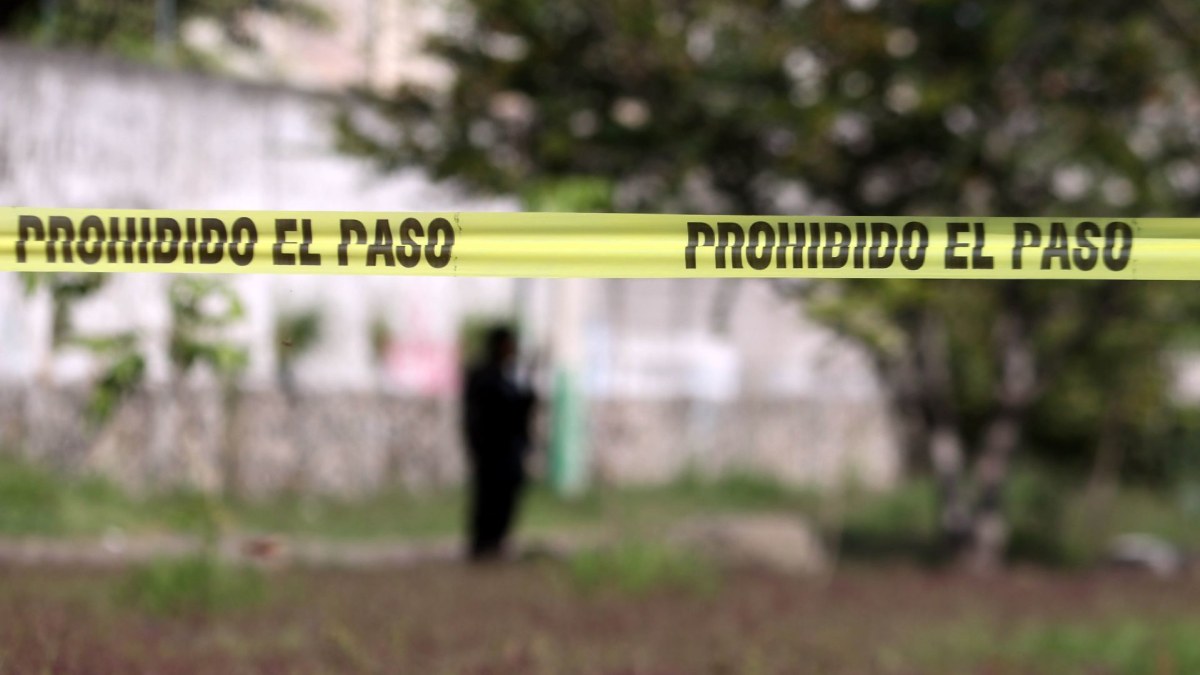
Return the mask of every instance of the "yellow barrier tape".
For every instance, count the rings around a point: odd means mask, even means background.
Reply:
[[[572,213],[209,211],[0,208],[0,270],[17,271],[369,274],[540,277],[796,277],[1058,279],[1200,279],[1200,219],[744,216]]]

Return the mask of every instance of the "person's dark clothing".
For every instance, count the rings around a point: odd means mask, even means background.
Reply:
[[[512,524],[525,480],[524,460],[529,448],[529,424],[534,401],[531,391],[517,384],[498,365],[486,364],[470,371],[467,376],[464,401],[464,425],[467,444],[471,486],[469,554],[473,560],[485,559],[499,555]]]

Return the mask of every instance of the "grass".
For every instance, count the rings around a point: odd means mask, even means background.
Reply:
[[[860,560],[914,559],[927,561],[935,558],[937,500],[931,485],[924,481],[914,481],[889,492],[880,494],[850,493],[837,514],[825,517],[822,527],[827,531],[836,533],[839,555],[845,559]]]
[[[117,598],[121,604],[153,614],[177,616],[206,615],[253,606],[262,602],[265,597],[266,586],[261,572],[253,568],[236,566],[221,562],[213,555],[200,554],[179,559],[162,559],[134,568],[119,587]]]
[[[583,552],[572,557],[567,566],[569,577],[576,586],[587,591],[615,590],[626,593],[639,594],[664,590],[678,590],[707,593],[715,591],[720,580],[719,571],[711,561],[696,554],[655,543],[631,540],[612,547]]]
[[[142,499],[135,498],[104,479],[92,476],[68,478],[8,457],[0,458],[0,534],[11,536],[78,536],[101,535],[114,530],[130,532],[183,532],[200,534],[212,531],[214,518],[219,519],[228,510],[206,495],[194,492],[179,492]]]
[[[141,497],[133,496],[98,477],[67,478],[0,454],[0,535],[98,536],[117,529],[126,534],[163,533],[207,534],[215,523],[228,529],[339,539],[424,538],[458,534],[463,524],[464,493],[456,488],[420,495],[395,487],[357,500],[315,495],[283,495],[260,501],[226,500],[195,492],[179,491]],[[531,490],[522,508],[522,529],[535,532],[585,529],[620,523],[630,529],[652,531],[675,520],[700,513],[811,507],[814,502],[810,494],[791,490],[767,479],[745,475],[733,475],[714,482],[688,478],[663,486],[596,490],[581,498],[564,501],[540,486]]]
[[[54,480],[46,473],[25,464],[7,461],[0,468],[0,502],[5,506],[0,511],[0,531],[13,535],[36,534],[60,534],[63,491],[59,482]]]
[[[1137,675],[1169,672],[1182,673],[1200,673],[1200,621],[1180,619],[1154,623],[1128,619],[1099,624],[1077,623],[1062,625],[1028,625],[1006,644],[1001,658],[1021,664],[1034,664],[1048,671],[1061,672],[1086,669]]]
[[[1104,555],[1107,544],[1118,534],[1133,532],[1151,534],[1190,551],[1200,551],[1200,506],[1191,506],[1193,488],[1184,485],[1176,489],[1125,486],[1099,507],[1081,486],[1041,473],[1021,471],[1012,478],[1006,499],[1010,531],[1009,558],[1015,561],[1057,566],[1079,566],[1093,563]],[[873,561],[888,559],[934,561],[939,554],[936,544],[937,494],[931,482],[916,479],[886,493],[849,495],[838,523],[827,518],[821,523],[827,532],[839,532],[840,553],[844,558]]]
[[[310,495],[286,495],[259,501],[227,500],[187,491],[136,497],[97,477],[66,478],[0,454],[0,536],[87,537],[118,531],[130,536],[153,533],[211,534],[215,531],[265,533],[344,540],[405,539],[455,536],[463,524],[463,494],[457,489],[417,495],[399,488],[352,500]],[[525,533],[606,531],[627,539],[655,540],[671,524],[706,514],[768,511],[797,513],[816,523],[838,547],[842,558],[866,560],[934,560],[937,496],[929,481],[911,481],[883,494],[850,489],[823,496],[815,491],[790,488],[767,477],[734,473],[715,480],[689,476],[662,486],[599,488],[578,499],[562,500],[541,487],[532,489],[522,507],[521,528]],[[1052,564],[1080,564],[1096,559],[1114,534],[1136,531],[1157,535],[1191,550],[1200,550],[1200,497],[1187,490],[1121,489],[1102,509],[1086,499],[1082,490],[1043,474],[1022,471],[1011,482],[1008,501],[1012,530],[1011,553],[1015,559]]]
[[[1073,619],[1062,621],[1032,619],[1007,628],[995,621],[978,617],[933,630],[925,629],[909,637],[908,660],[926,670],[967,670],[991,663],[998,672],[1093,673],[1119,673],[1127,675],[1200,672],[1200,621],[1183,617],[1152,619],[1147,617],[1125,616],[1100,619]]]

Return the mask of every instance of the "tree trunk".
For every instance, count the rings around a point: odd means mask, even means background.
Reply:
[[[1086,525],[1091,531],[1101,531],[1111,516],[1112,507],[1119,490],[1119,474],[1124,454],[1118,435],[1120,415],[1115,400],[1110,399],[1101,422],[1101,430],[1084,497],[1084,514]]]
[[[951,368],[951,357],[944,319],[930,310],[921,318],[917,329],[916,368],[920,380],[926,428],[928,433],[929,454],[939,496],[939,523],[941,543],[948,555],[956,556],[968,542],[971,521],[968,497],[965,487],[965,456]]]
[[[1037,376],[1035,359],[1026,324],[1011,292],[1007,297],[994,329],[995,348],[1000,356],[1001,371],[996,393],[997,406],[983,433],[979,458],[976,465],[978,496],[971,526],[970,544],[963,561],[973,570],[983,572],[992,571],[1001,565],[1008,540],[1008,528],[1003,507],[1003,494],[1010,471],[1011,460],[1019,448],[1024,420],[1037,395]]]
[[[150,421],[151,427],[147,459],[143,479],[147,488],[157,490],[177,480],[178,470],[176,464],[182,439],[178,376],[174,368],[170,368],[170,376],[157,393],[152,389],[148,389],[150,405],[154,413]]]
[[[978,496],[970,527],[970,543],[961,561],[974,571],[986,573],[996,570],[1002,564],[1009,533],[1007,520],[1005,516],[1003,498],[1011,460],[1019,445],[1023,415],[1014,410],[1003,410],[990,421],[984,434],[981,454],[976,467]]]
[[[219,489],[225,496],[239,499],[243,497],[243,471],[241,451],[237,431],[234,426],[236,414],[241,398],[241,389],[230,379],[221,383],[220,389],[222,418],[220,448],[220,468]]]
[[[965,482],[963,441],[957,428],[942,424],[931,429],[930,448],[939,502],[939,528],[941,544],[945,553],[957,557],[969,542],[971,531],[971,515]]]

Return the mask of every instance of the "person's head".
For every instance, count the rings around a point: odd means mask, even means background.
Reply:
[[[488,331],[486,339],[486,350],[485,357],[488,363],[508,367],[516,357],[517,349],[516,337],[512,329],[505,325],[497,325]]]

